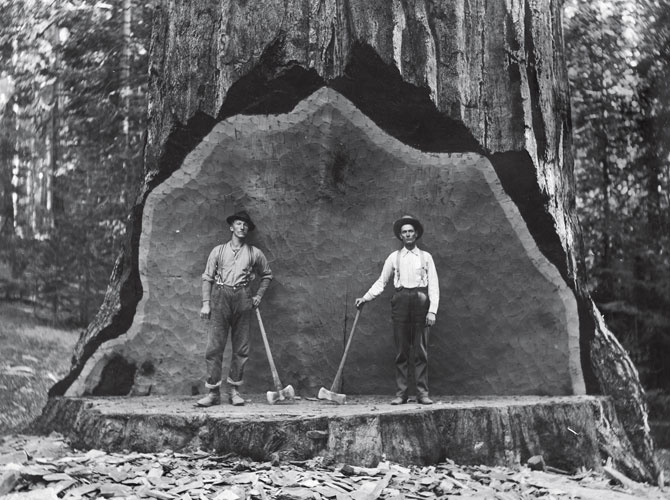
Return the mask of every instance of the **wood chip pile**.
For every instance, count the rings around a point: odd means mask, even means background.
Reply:
[[[91,499],[228,500],[398,500],[488,499],[503,500],[540,498],[544,500],[576,498],[590,499],[666,498],[660,489],[640,484],[638,491],[631,491],[631,485],[616,485],[605,475],[585,470],[573,475],[534,470],[526,466],[516,470],[500,467],[474,466],[460,466],[450,461],[431,466],[404,466],[384,461],[374,468],[366,468],[343,464],[330,464],[319,458],[301,462],[254,462],[230,455],[221,456],[203,451],[187,454],[170,451],[159,453],[108,453],[98,450],[83,452],[72,450],[59,435],[47,437],[23,436],[8,436],[0,439],[0,498],[7,500]]]

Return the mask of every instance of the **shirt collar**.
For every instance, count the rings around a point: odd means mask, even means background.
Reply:
[[[225,244],[230,252],[235,254],[242,250],[246,245],[246,242],[242,243],[242,244],[238,250],[238,252],[235,252],[233,249],[231,241],[229,241]]]
[[[232,242],[230,240],[224,244],[228,246],[228,247],[232,249]],[[246,245],[246,241],[245,243],[244,241],[240,247],[240,249],[244,247]]]
[[[411,250],[410,250],[404,247],[401,250],[401,255],[406,255],[409,253],[411,253],[418,256],[419,254],[419,250],[417,246],[416,246]]]

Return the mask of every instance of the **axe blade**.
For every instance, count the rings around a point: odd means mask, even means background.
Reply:
[[[318,399],[322,399],[327,400],[334,402],[338,404],[346,404],[346,395],[334,392],[327,389],[323,387],[321,387],[318,394]]]
[[[295,396],[295,392],[292,385],[288,385],[283,389],[279,391],[267,391],[266,396],[267,400],[270,404],[274,404],[278,401],[283,401],[287,399],[293,400]]]
[[[284,398],[288,399],[293,400],[295,396],[295,392],[293,387],[289,384],[281,391],[280,391]]]
[[[272,391],[267,391],[266,396],[267,400],[269,404],[273,404],[280,399],[280,395],[278,392]]]

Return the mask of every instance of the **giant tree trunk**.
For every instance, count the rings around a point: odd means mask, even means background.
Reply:
[[[237,2],[212,0],[166,2],[157,12],[152,42],[149,124],[143,188],[131,216],[128,243],[114,270],[104,305],[77,345],[70,374],[52,388],[51,394],[112,394],[197,391],[197,380],[181,360],[203,350],[197,318],[199,278],[208,249],[225,237],[225,215],[246,207],[260,223],[256,244],[272,255],[276,279],[263,306],[272,323],[281,367],[302,362],[303,370],[291,368],[289,380],[306,389],[322,383],[318,371],[335,371],[341,340],[351,318],[351,304],[376,277],[392,240],[389,223],[409,209],[429,222],[424,239],[444,277],[443,304],[433,337],[441,364],[432,365],[432,384],[445,393],[496,394],[542,393],[543,385],[549,394],[601,393],[612,395],[637,458],[602,444],[632,475],[648,479],[657,474],[642,393],[634,366],[601,320],[584,286],[579,227],[575,218],[567,79],[564,68],[560,1],[501,2],[352,0]],[[367,333],[361,330],[361,355],[352,359],[349,378],[361,391],[382,391],[390,372],[376,368],[375,351],[389,351],[379,340],[388,311],[369,308]],[[250,385],[262,388],[262,380],[250,373]],[[309,364],[316,351],[321,353],[316,367]],[[110,376],[114,373],[130,373],[126,380]],[[322,313],[328,324],[314,322]],[[191,326],[197,335],[181,334]]]

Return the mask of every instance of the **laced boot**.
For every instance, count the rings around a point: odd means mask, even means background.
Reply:
[[[232,405],[237,406],[241,406],[245,404],[245,401],[241,396],[238,391],[237,387],[233,386],[230,387],[229,397],[229,401]]]
[[[220,405],[221,401],[220,391],[218,387],[215,389],[209,389],[208,394],[204,397],[197,401],[196,405],[200,407],[209,407],[215,405]]]

